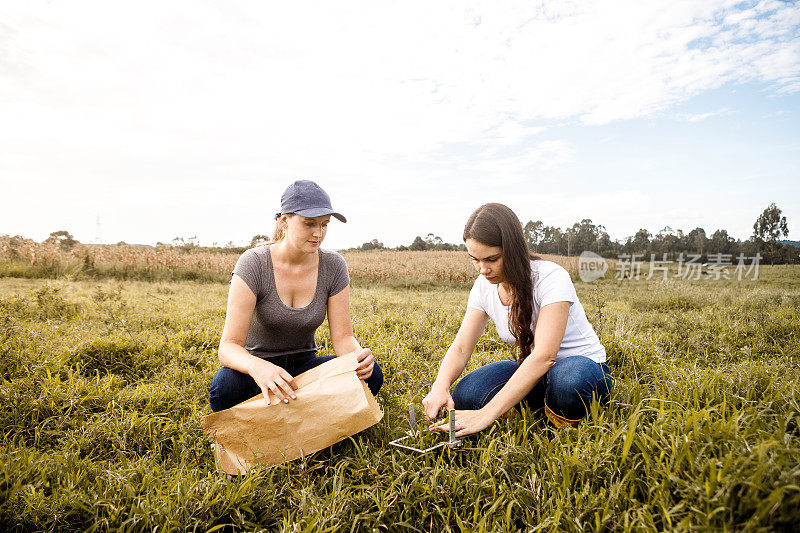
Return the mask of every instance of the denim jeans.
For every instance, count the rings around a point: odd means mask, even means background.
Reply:
[[[212,380],[209,398],[211,409],[215,412],[232,407],[262,392],[254,380],[250,375],[223,366],[217,371]],[[304,353],[268,358],[266,360],[287,370],[292,376],[296,376],[329,360],[336,356],[317,356],[314,351]],[[371,392],[375,395],[383,384],[383,376],[382,371],[376,361],[371,376],[365,380]]]
[[[588,357],[580,356],[572,356],[559,360],[537,383],[524,399],[532,409],[548,408],[565,419],[578,420],[584,417],[592,400],[593,395],[602,401],[606,401],[613,387],[613,381],[606,363],[598,363]],[[518,362],[506,360],[491,363],[475,370],[460,380],[453,389],[452,395],[456,409],[469,410],[480,409],[486,405],[508,381],[519,367]]]

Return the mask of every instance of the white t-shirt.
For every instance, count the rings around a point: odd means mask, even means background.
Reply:
[[[599,363],[606,362],[606,352],[588,319],[578,298],[570,276],[564,268],[554,262],[542,260],[531,261],[534,299],[531,326],[534,331],[539,311],[543,306],[556,302],[570,302],[570,307],[566,330],[557,355],[556,360],[577,355],[585,356]],[[497,290],[498,286],[491,283],[481,274],[476,280],[470,292],[468,306],[485,312],[495,324],[497,332],[501,339],[510,344],[514,343],[516,339],[509,330],[508,322],[511,308],[502,304]]]

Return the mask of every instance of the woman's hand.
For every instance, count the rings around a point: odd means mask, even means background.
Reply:
[[[265,399],[269,406],[269,396],[268,391],[272,391],[278,399],[287,404],[290,399],[296,399],[295,391],[298,387],[293,377],[284,369],[274,364],[259,358],[255,358],[252,363],[249,374],[261,389]]]
[[[457,410],[455,413],[455,428],[456,432],[455,437],[461,437],[480,432],[491,424],[495,420],[483,410]],[[449,421],[445,420],[444,422],[431,424],[429,430],[445,432],[449,431]]]
[[[449,409],[454,408],[454,402],[448,388],[442,388],[434,385],[429,393],[422,401],[423,406],[426,417],[431,420],[436,418],[440,410],[444,407],[449,410]]]
[[[375,361],[371,351],[367,348],[363,348],[356,352],[356,353],[359,364],[358,368],[356,369],[357,375],[360,379],[364,380],[370,377],[373,371]]]

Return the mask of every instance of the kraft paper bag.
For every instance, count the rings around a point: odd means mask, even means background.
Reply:
[[[261,394],[230,408],[200,418],[206,436],[213,444],[217,469],[230,474],[244,474],[256,465],[271,465],[296,459],[332,445],[373,425],[382,419],[383,413],[367,385],[355,375],[358,363],[354,352],[328,361],[295,377],[298,388],[295,392],[297,398],[284,404],[270,390],[268,406]]]

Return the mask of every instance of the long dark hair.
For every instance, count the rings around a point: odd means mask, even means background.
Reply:
[[[487,203],[475,210],[466,223],[463,234],[463,240],[472,239],[489,246],[499,246],[502,250],[504,281],[511,286],[512,300],[508,326],[516,341],[514,346],[519,349],[519,364],[531,353],[534,335],[531,327],[533,307],[533,284],[531,273],[530,259],[541,259],[530,252],[527,246],[519,219],[511,209],[500,203]]]

